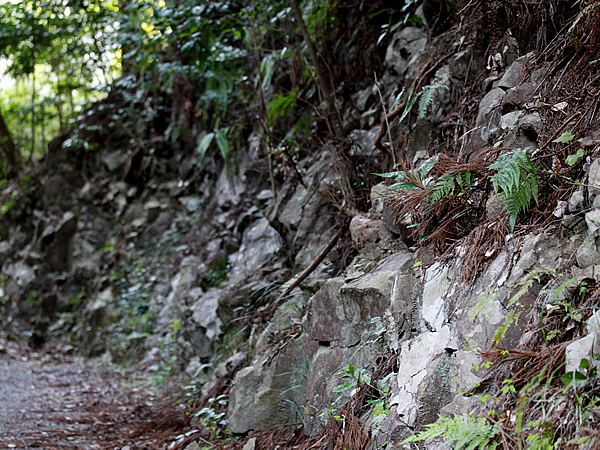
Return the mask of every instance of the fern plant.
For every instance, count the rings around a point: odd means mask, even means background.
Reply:
[[[446,418],[442,416],[434,423],[425,425],[425,430],[404,440],[401,444],[420,441],[429,441],[441,437],[445,439],[445,444],[456,450],[478,450],[495,449],[499,444],[493,440],[499,432],[498,428],[490,423],[483,417],[476,418],[468,413],[464,415],[455,415],[454,418]]]
[[[420,119],[424,118],[426,114],[429,107],[432,103],[435,95],[438,90],[441,89],[449,90],[448,86],[441,84],[432,85],[424,86],[421,91],[421,95],[419,100],[418,111],[418,118]]]
[[[470,171],[466,171],[465,173],[459,172],[455,174],[444,174],[437,179],[432,189],[431,197],[431,201],[435,202],[454,194],[456,187],[461,188],[457,196],[462,196],[467,191],[471,190],[473,181],[473,175]]]
[[[438,84],[424,86],[416,95],[414,92],[414,86],[409,89],[408,96],[408,100],[404,109],[397,123],[401,123],[408,115],[418,100],[417,111],[418,109],[417,118],[422,120],[425,116],[429,107],[432,103],[436,92],[440,89],[450,89],[445,85],[439,84]],[[396,98],[395,103],[396,106],[405,91],[404,87]]]
[[[529,209],[532,197],[538,205],[538,183],[537,170],[533,165],[528,153],[528,149],[516,149],[499,157],[488,169],[497,171],[490,178],[495,194],[499,194],[501,192],[505,197],[503,202],[504,208],[509,218],[509,225],[512,232],[515,226],[518,214],[525,212]]]
[[[420,251],[427,249],[447,257],[458,244],[475,249],[467,257],[464,264],[465,278],[474,274],[480,262],[494,255],[503,244],[505,234],[514,231],[518,215],[529,210],[532,199],[538,204],[538,171],[531,160],[527,149],[510,150],[492,147],[469,161],[456,160],[446,154],[435,155],[416,169],[407,161],[401,161],[402,171],[380,174],[397,182],[383,193],[388,198],[397,220],[409,216],[412,222],[412,237],[419,243]],[[502,220],[488,215],[486,203],[491,190],[501,197],[505,215]]]

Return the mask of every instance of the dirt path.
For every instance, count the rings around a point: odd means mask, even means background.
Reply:
[[[31,353],[25,355],[16,345],[0,344],[0,449],[119,449],[123,450],[166,449],[177,435],[185,430],[187,422],[184,412],[146,387],[127,387],[128,377],[122,373],[110,371],[79,358],[69,358]]]

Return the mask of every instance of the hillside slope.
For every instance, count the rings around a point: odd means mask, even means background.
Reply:
[[[343,54],[348,65],[331,71],[332,90],[312,79],[312,100],[322,102],[311,110],[307,92],[287,98],[297,88],[275,79],[263,86],[271,98],[266,119],[253,125],[234,107],[226,118],[228,130],[240,125],[236,152],[214,130],[202,129],[201,114],[185,108],[186,91],[202,88],[175,76],[172,91],[153,96],[123,80],[70,131],[54,140],[47,156],[2,188],[0,317],[6,338],[93,357],[101,355],[152,372],[162,381],[177,377],[188,389],[194,428],[174,444],[182,449],[199,439],[230,448],[443,448],[598,448],[598,311],[600,184],[597,51],[600,43],[600,7],[594,2],[447,2],[408,2],[414,9],[403,24],[382,34],[381,42],[350,40]],[[371,79],[360,56],[380,62]],[[358,15],[343,16],[341,3],[336,16],[347,28]],[[131,117],[152,116],[144,125],[118,115],[125,109]],[[320,63],[306,54],[302,62],[317,70]],[[265,133],[265,121],[280,120]],[[186,132],[173,137],[176,122]],[[353,63],[361,74],[351,78]]]

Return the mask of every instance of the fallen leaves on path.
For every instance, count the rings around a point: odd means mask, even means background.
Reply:
[[[4,342],[0,358],[0,448],[19,449],[109,449],[152,450],[167,449],[171,441],[189,425],[189,420],[182,408],[174,405],[174,401],[165,393],[151,388],[151,382],[140,380],[133,380],[130,374],[78,358],[36,353],[25,353],[14,344]]]

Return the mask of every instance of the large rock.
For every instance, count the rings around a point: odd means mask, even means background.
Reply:
[[[310,300],[304,324],[305,331],[311,340],[323,342],[346,342],[344,335],[345,315],[339,296],[340,288],[345,284],[343,278],[331,278],[325,284]]]
[[[411,427],[415,425],[420,414],[424,414],[422,406],[427,406],[433,411],[427,411],[427,414],[433,413],[451,400],[449,368],[449,360],[452,353],[448,351],[452,346],[449,326],[445,326],[437,332],[427,332],[420,335],[416,338],[403,344],[400,359],[400,365],[398,371],[398,380],[399,392],[390,400],[390,404],[397,405],[397,415],[407,426]]]
[[[309,302],[304,327],[309,338],[333,346],[350,347],[360,342],[366,342],[373,331],[380,327],[388,321],[387,312],[391,309],[398,314],[393,323],[387,324],[393,327],[388,330],[390,334],[398,335],[409,327],[408,321],[409,315],[401,313],[411,308],[412,299],[411,295],[416,280],[410,272],[413,258],[410,252],[401,252],[387,259],[371,272],[358,279],[347,284],[340,278],[331,279],[325,285]],[[382,323],[373,322],[374,318],[382,319]],[[388,320],[392,319],[392,313]]]
[[[600,311],[596,311],[586,322],[586,336],[570,343],[565,350],[565,373],[576,371],[582,372],[581,361],[586,358],[590,363],[595,355],[600,354]]]
[[[73,255],[72,241],[77,229],[77,216],[72,212],[66,212],[58,224],[45,230],[40,239],[40,249],[48,266],[54,271],[65,272],[71,271]]]
[[[95,329],[100,328],[104,328],[108,325],[111,309],[114,302],[114,298],[111,287],[109,287],[100,292],[93,301],[86,306],[86,316],[88,324]]]
[[[384,229],[384,224],[382,220],[369,218],[362,214],[358,214],[351,220],[350,229],[353,244],[358,249],[359,249],[370,243],[376,243],[381,238],[381,234]]]
[[[297,185],[293,195],[286,203],[278,217],[279,222],[285,226],[288,231],[297,230],[298,227],[302,219],[304,205],[307,198],[308,192],[304,186],[300,184],[301,185]]]
[[[379,130],[378,127],[371,130],[355,130],[350,133],[349,138],[352,142],[349,153],[350,156],[356,156],[371,157],[377,155],[379,151],[375,146],[375,140]]]
[[[317,342],[308,340],[305,336],[290,341],[280,353],[274,356],[272,360],[260,361],[239,371],[234,380],[229,399],[228,417],[229,429],[234,433],[243,433],[253,430],[263,430],[278,425],[297,422],[306,405],[306,395],[307,377],[312,357],[319,347]]]
[[[600,192],[600,158],[598,158],[593,161],[588,170],[588,185],[589,195],[590,199],[594,199]]]
[[[240,282],[251,276],[259,274],[261,269],[274,259],[281,248],[283,241],[281,237],[275,229],[271,227],[267,219],[263,218],[258,220],[245,230],[243,234],[242,244],[238,252],[230,256],[231,269],[228,279],[231,284]]]
[[[269,220],[284,236],[290,248],[297,249],[295,264],[297,270],[302,270],[308,266],[327,244],[335,233],[334,210],[328,197],[332,190],[337,189],[340,175],[332,168],[328,153],[324,152],[318,161],[304,160],[300,165],[311,164],[306,170],[304,177],[304,185],[287,183],[278,191],[276,197],[265,213]]]
[[[502,89],[507,90],[515,87],[521,83],[522,77],[523,65],[529,55],[526,55],[515,60],[508,68],[502,77],[499,81],[497,86]]]
[[[376,357],[378,349],[376,345],[371,344],[358,349],[320,346],[311,361],[307,379],[306,400],[307,407],[304,416],[305,432],[310,435],[320,432],[330,416],[331,409],[341,407],[349,398],[351,390],[338,393],[333,390],[341,384],[349,382],[350,380],[341,378],[340,370],[351,364],[357,368],[362,368],[371,371],[373,362]]]
[[[106,167],[109,172],[117,171],[115,170],[122,168],[126,161],[127,157],[123,151],[119,150],[114,151],[103,154],[101,158]]]
[[[533,100],[535,91],[538,86],[534,83],[528,82],[530,83],[524,83],[507,91],[502,101],[502,109],[505,114],[516,109],[520,109]]]
[[[385,63],[390,69],[399,75],[404,76],[411,67],[414,67],[421,53],[426,49],[427,43],[427,34],[423,29],[414,27],[407,27],[394,34],[391,42],[388,47],[386,52]]]
[[[199,288],[194,288],[188,293],[187,304],[191,304],[190,312],[192,313],[191,320],[186,325],[186,332],[188,339],[192,345],[197,356],[201,358],[208,358],[212,353],[212,346],[215,339],[219,337],[221,333],[221,321],[217,313],[221,291],[217,289],[210,290],[205,293]]]
[[[499,88],[495,88],[488,92],[481,101],[479,106],[479,110],[476,122],[478,126],[484,125],[489,122],[489,120],[492,115],[492,113],[500,107],[502,100],[505,94],[504,90]]]

